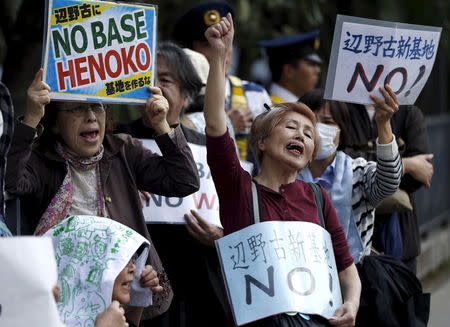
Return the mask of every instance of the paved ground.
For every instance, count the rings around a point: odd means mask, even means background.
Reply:
[[[430,278],[423,281],[424,288],[426,292],[431,292],[431,306],[430,319],[428,327],[450,327],[450,265],[447,264],[446,268],[442,269],[439,273]]]

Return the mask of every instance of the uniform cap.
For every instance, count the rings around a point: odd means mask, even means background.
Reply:
[[[223,17],[230,13],[234,16],[234,8],[229,4],[225,2],[207,2],[194,7],[189,10],[180,17],[175,24],[173,35],[175,41],[185,47],[192,48],[192,42],[196,40],[202,41],[206,41],[204,34],[207,28],[212,25],[218,23],[221,19]]]
[[[274,60],[282,64],[290,62],[296,59],[305,59],[318,64],[322,64],[322,60],[317,53],[319,46],[319,38],[320,30],[315,30],[311,32],[281,37],[269,40],[263,40],[257,43],[258,45],[265,48],[270,61]]]

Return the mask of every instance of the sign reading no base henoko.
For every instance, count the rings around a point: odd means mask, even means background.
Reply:
[[[50,86],[52,99],[75,101],[95,101],[117,103],[144,103],[149,96],[148,86],[153,86],[155,65],[156,9],[153,5],[144,5],[124,4],[100,1],[60,0],[48,0],[47,9],[47,26],[43,57],[44,79]]]

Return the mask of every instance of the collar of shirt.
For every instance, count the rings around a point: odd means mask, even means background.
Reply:
[[[318,183],[322,186],[323,186],[328,193],[329,191],[330,193],[334,178],[334,172],[336,161],[336,156],[333,161],[325,170],[322,175],[318,177],[313,179],[313,182]]]
[[[283,87],[276,83],[272,83],[270,87],[270,94],[273,95],[273,94],[278,96],[283,99],[284,99],[285,102],[297,102],[297,101],[299,97],[298,97]]]
[[[374,117],[375,113],[375,109],[374,105],[365,105],[365,108],[369,117],[370,121],[372,121]]]

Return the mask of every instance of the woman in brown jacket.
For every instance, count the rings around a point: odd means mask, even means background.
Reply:
[[[6,190],[10,193],[19,196],[28,218],[27,224],[34,233],[40,235],[69,215],[87,214],[111,218],[133,229],[150,240],[142,212],[138,189],[161,195],[184,197],[198,190],[199,186],[198,172],[190,150],[179,127],[171,129],[166,120],[168,105],[159,88],[151,88],[152,96],[145,105],[144,113],[151,122],[157,135],[156,139],[163,156],[156,155],[142,146],[141,142],[127,135],[122,134],[114,135],[107,129],[107,113],[101,103],[50,102],[50,87],[41,80],[43,70],[39,70],[27,93],[28,97],[26,112],[22,120],[17,121],[8,160],[6,179]],[[165,293],[154,299],[154,315],[160,314],[167,309],[171,298],[170,286],[165,276],[158,256],[152,245],[150,256],[150,264],[158,271],[161,285],[165,288]]]

